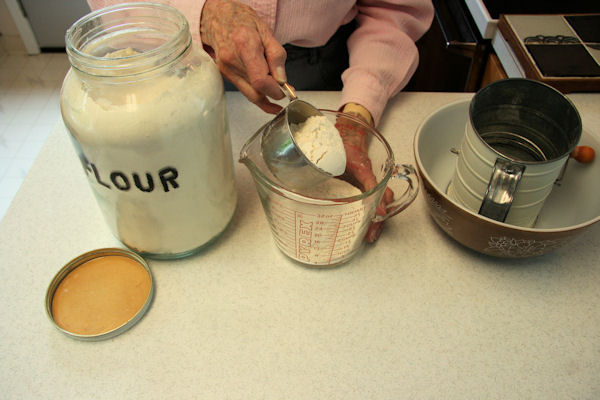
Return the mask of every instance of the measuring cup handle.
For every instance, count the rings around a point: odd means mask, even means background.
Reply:
[[[396,194],[401,192],[394,190],[396,186],[401,187],[406,183],[406,187],[400,196],[394,199],[395,200],[386,206],[386,215],[377,215],[374,217],[372,222],[381,222],[401,212],[413,202],[417,195],[419,190],[419,181],[415,170],[412,165],[404,164],[395,164],[394,168],[394,172],[388,182],[388,185]],[[405,182],[401,184],[400,180]]]

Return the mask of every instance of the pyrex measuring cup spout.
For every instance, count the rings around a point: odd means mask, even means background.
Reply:
[[[261,154],[261,136],[266,125],[264,125],[244,144],[240,152],[239,160],[238,161],[246,166],[251,173],[255,180],[259,170],[264,174],[268,174],[268,170],[264,164]]]

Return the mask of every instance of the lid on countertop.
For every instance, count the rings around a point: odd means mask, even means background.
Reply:
[[[154,282],[148,265],[142,257],[131,251],[119,248],[105,248],[91,251],[76,257],[59,270],[49,285],[46,295],[46,312],[53,324],[61,331],[70,337],[82,340],[101,340],[111,338],[120,334],[130,328],[141,319],[151,305],[154,292]]]

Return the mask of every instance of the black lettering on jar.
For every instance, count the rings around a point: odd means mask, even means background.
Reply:
[[[176,181],[178,174],[177,169],[170,167],[165,167],[158,171],[161,183],[165,192],[169,192],[169,182],[174,189],[178,189],[179,185]]]
[[[102,185],[110,189],[110,185],[106,183],[104,183],[101,179],[99,172],[97,168],[93,163],[89,163],[89,165],[91,168],[93,172],[97,182]]]
[[[110,174],[110,179],[114,186],[120,190],[124,191],[128,191],[131,187],[129,180],[125,174],[119,171],[115,171]]]
[[[146,180],[147,184],[145,187],[142,183],[138,174],[134,173],[132,174],[135,186],[139,189],[144,192],[152,192],[154,188],[154,184],[152,176],[150,173],[146,172]]]
[[[138,190],[147,193],[153,192],[158,187],[155,183],[154,173],[148,172],[141,174],[134,172],[127,174],[121,171],[113,171],[109,174],[109,178],[112,185],[103,180],[106,176],[102,177],[100,170],[92,163],[87,163],[84,167],[88,175],[93,175],[97,183],[111,190],[115,188],[122,191],[128,191],[132,189],[131,179],[133,179],[133,183]],[[168,192],[172,190],[181,187],[177,181],[179,174],[176,168],[172,167],[164,167],[157,172],[160,181],[164,192]]]

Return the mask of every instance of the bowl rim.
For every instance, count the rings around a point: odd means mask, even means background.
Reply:
[[[580,223],[559,228],[535,228],[523,227],[505,223],[483,216],[468,209],[448,197],[444,191],[440,190],[437,183],[431,177],[423,165],[419,150],[419,140],[426,124],[442,112],[452,108],[457,108],[465,104],[468,111],[468,104],[472,101],[470,100],[460,100],[451,102],[439,107],[424,118],[419,125],[415,133],[413,140],[413,151],[416,163],[417,169],[421,178],[427,181],[428,185],[435,189],[437,193],[452,205],[470,216],[497,226],[501,228],[522,232],[539,233],[563,233],[578,230],[592,225],[600,221],[600,215],[586,221]]]

